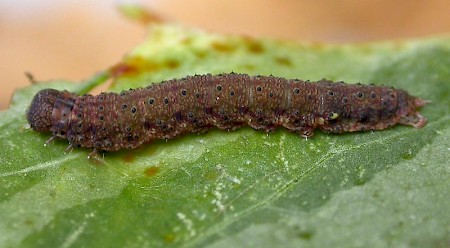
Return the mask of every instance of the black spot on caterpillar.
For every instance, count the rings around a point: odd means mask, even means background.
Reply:
[[[229,130],[233,130],[247,124],[255,129],[270,132],[280,125],[305,137],[311,137],[316,128],[328,133],[337,133],[384,129],[397,124],[410,125],[420,129],[428,122],[417,110],[428,102],[417,97],[411,96],[405,91],[383,86],[345,84],[341,82],[332,82],[324,79],[317,82],[313,82],[269,76],[253,76],[232,73],[228,74],[190,76],[180,79],[174,79],[146,87],[115,93],[102,93],[96,96],[88,95],[79,96],[73,93],[51,89],[43,89],[35,95],[27,112],[27,120],[33,130],[41,132],[53,132],[52,139],[61,138],[68,139],[70,146],[90,148],[103,151],[115,151],[125,148],[135,148],[156,139],[170,139],[186,133],[205,131],[213,127]]]

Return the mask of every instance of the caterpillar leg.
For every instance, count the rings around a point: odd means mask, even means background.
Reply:
[[[402,116],[399,121],[400,124],[406,125],[410,125],[416,128],[421,128],[426,125],[427,121],[428,120],[424,117],[418,112],[415,113],[406,115],[407,116]]]
[[[271,123],[262,123],[255,121],[253,122],[249,122],[248,125],[254,129],[257,130],[263,131],[268,133],[270,132],[274,132],[276,128],[277,127],[273,124]]]
[[[302,128],[302,129],[298,131],[300,133],[301,137],[305,138],[307,140],[309,138],[313,137],[314,135],[314,128],[312,127],[306,127]]]
[[[44,146],[47,146],[54,141],[57,137],[58,136],[53,136],[49,138],[44,144]]]
[[[66,148],[64,152],[65,154],[71,152],[72,152],[73,148],[73,145],[69,143],[68,147]]]
[[[104,157],[100,155],[97,149],[95,148],[94,147],[93,151],[88,154],[87,159],[92,162],[96,164],[105,164]]]

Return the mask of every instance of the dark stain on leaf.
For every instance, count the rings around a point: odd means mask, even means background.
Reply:
[[[179,67],[180,63],[179,61],[172,59],[170,59],[166,61],[166,64],[169,69],[175,69]]]
[[[126,153],[122,158],[123,161],[127,163],[133,163],[135,160],[135,154],[132,152],[128,152],[130,153]]]
[[[145,71],[146,72],[157,71],[161,69],[161,65],[153,61],[146,60],[145,58],[138,56],[134,56],[136,57],[130,57],[126,59],[122,62],[114,66],[110,69],[110,72],[113,78],[135,76]]]
[[[208,54],[206,51],[202,50],[196,50],[195,49],[194,54],[198,59],[204,59]]]
[[[236,50],[236,46],[229,43],[222,42],[216,41],[217,42],[212,42],[211,45],[212,49],[219,52],[226,53],[231,53],[235,51]]]
[[[245,45],[246,43],[247,49],[248,51],[254,54],[260,54],[264,52],[265,50],[264,46],[259,42],[253,39],[249,38],[245,40]]]
[[[160,170],[160,168],[156,166],[153,166],[146,168],[144,172],[144,175],[148,177],[151,177],[156,175]]]
[[[274,59],[276,63],[282,66],[284,66],[291,67],[292,66],[292,62],[290,58],[286,57],[275,57]]]

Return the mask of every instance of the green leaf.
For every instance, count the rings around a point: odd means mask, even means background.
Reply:
[[[0,156],[0,247],[301,247],[390,247],[409,246],[416,247],[447,246],[450,241],[450,166],[450,36],[413,41],[352,45],[330,45],[306,44],[211,34],[176,26],[156,26],[151,29],[147,40],[131,52],[120,62],[81,85],[65,82],[41,83],[16,92],[9,110],[0,113]],[[42,146],[51,135],[37,133],[28,128],[25,111],[33,95],[41,88],[51,87],[83,93],[111,77],[113,92],[143,86],[162,80],[194,74],[232,72],[269,75],[315,80],[323,78],[356,82],[383,84],[405,89],[412,94],[434,101],[421,111],[430,120],[423,129],[400,126],[381,131],[333,135],[317,132],[313,139],[304,140],[297,135],[281,129],[270,135],[247,128],[232,132],[214,130],[202,135],[193,134],[167,141],[156,141],[137,150],[105,154],[105,164],[93,164],[86,158],[90,150],[80,149],[64,154],[67,141],[59,140],[48,146]]]

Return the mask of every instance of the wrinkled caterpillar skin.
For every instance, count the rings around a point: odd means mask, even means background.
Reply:
[[[179,79],[170,80],[143,88],[134,89],[120,93],[102,93],[96,96],[89,95],[79,96],[70,92],[45,89],[36,94],[27,112],[27,119],[32,129],[41,132],[52,132],[54,137],[68,139],[71,146],[91,148],[104,151],[115,151],[125,148],[135,148],[156,139],[170,139],[186,133],[205,131],[213,127],[229,130],[234,130],[246,124],[257,130],[272,131],[278,126],[282,126],[305,137],[311,137],[316,128],[328,133],[337,133],[384,129],[397,124],[409,125],[419,128],[424,126],[427,121],[417,110],[427,102],[419,98],[411,96],[404,91],[382,86],[344,84],[343,82],[334,83],[327,80],[312,82],[268,76],[253,76],[232,73],[215,75],[197,75]]]

